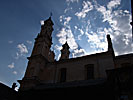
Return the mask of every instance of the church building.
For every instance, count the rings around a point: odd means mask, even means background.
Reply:
[[[54,22],[53,24],[52,20],[50,16],[48,19],[44,21],[44,25],[41,26],[41,30],[40,32],[35,39],[35,41],[32,53],[30,57],[28,57],[28,63],[26,71],[24,76],[22,80],[17,80],[20,84],[20,89],[18,89],[22,91],[27,90],[34,88],[35,88],[41,84],[41,85],[45,85],[49,86],[49,83],[52,87],[53,85],[58,86],[55,84],[67,84],[77,82],[88,82],[93,83],[98,82],[101,80],[107,79],[107,76],[106,71],[128,65],[128,66],[132,66],[133,64],[133,58],[131,61],[132,55],[131,57],[132,54],[121,56],[115,57],[114,51],[113,49],[111,40],[110,35],[107,35],[108,49],[106,52],[103,52],[84,56],[75,58],[69,58],[70,51],[69,50],[69,46],[67,42],[66,43],[62,45],[61,56],[58,62],[54,59],[55,55],[53,51],[50,50],[52,43],[52,34]]]

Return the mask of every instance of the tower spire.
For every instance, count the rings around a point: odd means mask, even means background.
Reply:
[[[65,59],[69,59],[69,55],[70,53],[69,48],[70,48],[67,42],[67,40],[65,44],[64,43],[62,47],[63,47],[61,51],[61,56],[60,60]]]
[[[107,34],[108,47],[108,51],[112,53],[113,57],[115,57],[114,51],[113,48],[111,39],[109,34]]]
[[[50,12],[50,17],[52,17],[52,12]]]

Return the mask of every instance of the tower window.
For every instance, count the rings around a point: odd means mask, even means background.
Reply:
[[[94,79],[94,64],[87,64],[89,65],[85,65],[85,78],[86,80],[93,79]]]
[[[61,68],[60,73],[60,82],[66,82],[66,75],[67,69],[65,68]]]

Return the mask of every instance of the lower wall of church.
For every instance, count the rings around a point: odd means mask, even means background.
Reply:
[[[45,80],[45,82],[52,83],[61,82],[61,77],[62,77],[61,73],[61,69],[66,69],[65,76],[62,76],[66,78],[62,81],[68,82],[73,81],[83,80],[94,79],[100,78],[104,78],[108,77],[106,75],[106,70],[111,69],[115,68],[114,67],[114,64],[113,59],[111,54],[108,53],[101,55],[98,55],[82,59],[83,58],[71,61],[62,61],[62,62],[50,65],[46,68],[49,68],[46,73],[46,69],[45,71],[45,75],[43,75],[43,77],[45,76],[48,78],[43,80]],[[87,68],[90,66],[93,66],[93,68],[88,70]],[[86,75],[91,75],[91,77],[90,77]],[[94,72],[87,72],[90,71],[89,70]]]

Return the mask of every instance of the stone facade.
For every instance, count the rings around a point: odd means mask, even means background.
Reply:
[[[125,55],[121,55],[116,57],[115,60],[115,64],[116,68],[127,67],[133,66],[133,54],[127,54]]]
[[[122,58],[120,60],[119,57],[115,57],[114,52],[112,45],[110,36],[108,35],[107,34],[108,47],[108,51],[85,56],[81,57],[73,58],[69,59],[69,46],[67,43],[67,42],[63,45],[63,49],[61,51],[61,57],[59,61],[55,61],[54,58],[55,55],[54,55],[53,51],[50,50],[50,48],[52,44],[52,39],[51,35],[53,30],[53,25],[54,25],[51,19],[51,17],[48,17],[50,18],[45,21],[44,20],[44,25],[41,26],[41,32],[40,32],[35,40],[34,48],[30,57],[28,57],[29,62],[28,63],[27,69],[25,75],[23,79],[18,81],[20,84],[20,90],[24,90],[32,88],[39,84],[47,84],[65,82],[73,82],[77,81],[86,80],[105,79],[107,78],[106,71],[107,70],[113,69],[119,67],[120,63],[124,61],[121,60],[126,60]],[[129,63],[133,62],[126,59]]]

